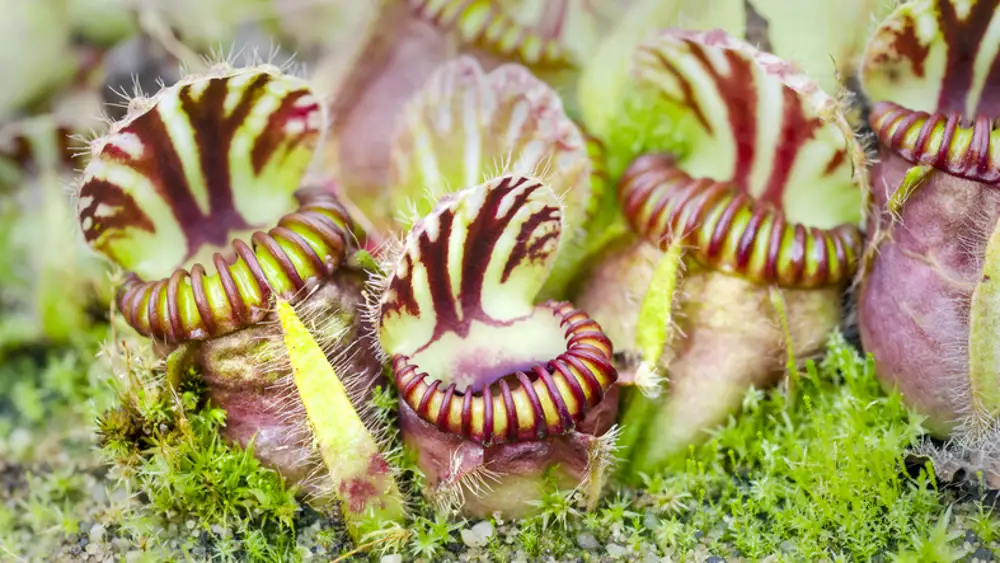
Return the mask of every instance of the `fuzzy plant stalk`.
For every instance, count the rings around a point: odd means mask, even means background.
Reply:
[[[439,66],[461,54],[476,59],[486,71],[511,62],[524,66],[563,95],[563,100],[573,100],[571,85],[599,39],[629,0],[477,1],[447,0],[443,1],[405,0],[384,3],[374,22],[360,26],[363,43],[333,52],[320,66],[316,74],[326,84],[323,91],[332,97],[333,135],[325,153],[350,199],[380,231],[394,231],[396,209],[381,195],[389,180],[393,136],[400,126],[408,101],[424,87]]]
[[[298,371],[301,360],[315,368],[315,358],[297,359],[272,311],[276,298],[294,304],[336,369],[324,379],[340,378],[342,385],[330,385],[328,401],[350,389],[360,410],[363,397],[382,372],[360,312],[365,275],[347,263],[356,242],[349,217],[335,197],[326,190],[304,183],[303,177],[319,143],[325,119],[320,103],[306,82],[268,64],[236,69],[222,62],[203,75],[187,77],[151,96],[132,99],[127,116],[91,144],[92,155],[78,184],[77,215],[87,243],[126,272],[116,294],[117,309],[131,328],[154,341],[175,379],[195,370],[207,384],[209,398],[228,412],[224,436],[244,446],[253,441],[255,454],[324,507],[331,496],[344,500],[343,491],[330,489],[330,483],[343,483],[345,478],[314,443],[317,438],[340,432],[365,440],[355,424],[329,428],[348,419],[318,418]],[[371,505],[355,497],[363,491],[351,490],[351,502],[342,503],[346,511]],[[361,488],[374,495],[383,490]]]
[[[941,437],[957,432],[972,438],[995,427],[1000,408],[1000,366],[997,337],[1000,303],[995,285],[1000,261],[1000,190],[1000,163],[996,150],[994,121],[1000,116],[1000,74],[996,73],[1000,37],[994,29],[1000,21],[1000,3],[995,0],[962,1],[920,0],[902,5],[881,23],[868,44],[862,67],[863,88],[872,105],[869,119],[878,141],[879,159],[873,170],[872,212],[869,220],[870,242],[866,250],[859,296],[859,319],[863,344],[875,357],[878,375],[886,386],[898,388],[910,406],[927,417],[926,426]]]
[[[512,518],[531,513],[551,478],[562,489],[582,488],[594,501],[599,494],[613,439],[611,430],[617,410],[616,372],[612,364],[612,344],[595,321],[568,302],[538,301],[537,296],[555,262],[564,228],[564,207],[553,190],[532,176],[504,175],[442,198],[435,209],[412,226],[396,259],[390,263],[380,298],[373,310],[379,341],[391,364],[400,399],[400,419],[404,440],[428,480],[423,493],[438,504],[459,509],[467,517],[486,517],[496,512]]]
[[[631,79],[616,119],[627,138],[611,136],[608,151],[633,157],[618,182],[618,204],[629,229],[589,262],[594,265],[575,300],[602,325],[620,353],[618,367],[623,385],[631,384],[623,407],[620,455],[629,460],[623,467],[628,479],[661,469],[737,411],[748,387],[769,387],[788,375],[792,395],[797,362],[821,353],[829,332],[841,321],[841,295],[855,271],[861,243],[859,228],[865,187],[864,156],[836,102],[791,64],[718,30],[699,32],[664,30],[643,41],[633,53]]]

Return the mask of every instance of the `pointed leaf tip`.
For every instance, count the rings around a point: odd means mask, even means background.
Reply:
[[[402,522],[405,516],[404,506],[396,481],[378,446],[377,442],[364,424],[350,400],[345,387],[321,349],[288,301],[278,298],[276,308],[297,389],[306,411],[313,435],[329,474],[334,495],[341,501],[345,519],[354,538],[358,540],[366,533],[395,522]]]

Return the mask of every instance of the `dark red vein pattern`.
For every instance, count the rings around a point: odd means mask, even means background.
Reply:
[[[881,144],[913,164],[929,165],[957,176],[995,186],[1000,184],[1000,134],[995,129],[995,121],[1000,115],[1000,58],[997,53],[1000,35],[987,33],[997,17],[1000,0],[979,0],[961,8],[946,0],[923,0],[899,8],[880,25],[869,47],[864,64],[865,86],[875,103],[868,119]],[[984,64],[981,55],[994,57]]]
[[[612,346],[597,323],[567,303],[548,303],[536,307],[533,302],[555,258],[562,226],[562,212],[554,192],[536,181],[519,176],[505,176],[455,194],[412,228],[382,298],[379,331],[381,345],[392,357],[396,383],[404,400],[429,424],[486,445],[525,440],[536,440],[571,431],[589,408],[599,403],[617,376],[611,362]],[[455,373],[429,373],[417,363],[422,352],[447,336],[471,340],[475,324],[501,328],[499,339],[488,344],[499,349],[513,346],[523,329],[518,323],[535,321],[548,313],[555,317],[551,339],[565,345],[565,352],[554,358],[542,358],[509,373],[476,372],[482,384],[458,384]],[[460,344],[437,353],[460,355]],[[502,303],[505,309],[497,311],[494,304]]]
[[[84,174],[79,193],[78,215],[87,242],[127,268],[140,261],[135,249],[117,243],[131,242],[137,231],[157,235],[169,220],[174,224],[167,232],[180,232],[184,241],[168,240],[168,235],[150,239],[157,248],[141,249],[148,253],[157,252],[175,259],[155,273],[163,275],[193,257],[204,245],[224,246],[233,232],[268,226],[250,223],[242,210],[262,205],[254,200],[274,201],[274,193],[287,194],[289,202],[319,137],[320,107],[304,82],[265,70],[251,69],[187,81],[163,90],[148,103],[152,107],[115,125],[111,134],[95,143],[95,155]],[[264,174],[266,164],[283,167],[279,174]],[[239,163],[243,183],[236,185],[234,163]],[[183,252],[171,253],[167,249],[183,243]]]
[[[820,111],[834,102],[802,76],[793,65],[754,48],[719,31],[699,33],[674,30],[663,33],[641,45],[635,58],[636,74],[640,87],[649,88],[683,113],[687,111],[702,130],[698,143],[690,149],[700,155],[713,155],[712,178],[736,185],[757,200],[782,209],[787,193],[807,189],[810,180],[841,183],[846,187],[851,186],[851,168],[844,151],[845,138],[840,133],[831,131],[820,116]]]
[[[865,54],[862,75],[865,89],[873,102],[894,102],[914,110],[940,114],[946,118],[954,113],[969,120],[980,114],[991,119],[1000,117],[1000,57],[995,56],[1000,36],[988,33],[997,16],[1000,0],[973,0],[959,3],[952,0],[918,0],[900,6],[882,22],[873,35]],[[977,61],[983,54],[994,57],[985,64]]]
[[[448,331],[465,337],[473,321],[497,325],[507,322],[509,318],[494,318],[483,307],[484,292],[503,291],[503,284],[515,268],[522,266],[546,269],[557,246],[562,217],[554,196],[549,204],[541,204],[526,217],[524,212],[530,198],[536,203],[539,198],[532,196],[539,190],[549,190],[541,184],[524,177],[505,176],[488,183],[484,198],[467,225],[462,226],[465,234],[461,250],[460,269],[450,269],[453,228],[459,206],[473,192],[467,192],[415,225],[408,236],[406,250],[401,258],[402,264],[393,275],[381,306],[382,326],[392,322],[392,317],[403,314],[433,319],[433,327],[423,341],[424,345],[435,341]],[[504,260],[504,280],[486,280],[486,273],[490,262],[501,258],[494,251],[501,238],[512,235],[511,228],[517,233],[517,244],[514,251]],[[418,267],[424,270],[427,280],[426,288],[414,288],[414,272]],[[430,296],[429,303],[421,304],[417,299],[418,289],[424,289]]]

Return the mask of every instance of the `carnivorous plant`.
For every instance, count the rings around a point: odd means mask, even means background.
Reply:
[[[371,436],[345,398],[348,387],[363,396],[381,373],[360,311],[364,274],[347,264],[356,243],[350,218],[329,189],[303,179],[325,125],[324,110],[306,82],[267,64],[238,69],[221,62],[204,75],[187,77],[151,96],[132,99],[127,115],[91,144],[91,157],[78,184],[77,213],[86,243],[126,272],[116,297],[117,309],[131,327],[154,342],[164,354],[173,375],[193,368],[207,382],[209,398],[228,412],[224,436],[243,445],[253,441],[256,455],[320,501],[342,499],[345,517],[358,533],[403,516],[398,489]],[[325,349],[335,369],[315,355]]]
[[[504,175],[443,198],[435,211],[417,221],[407,235],[401,255],[394,261],[377,308],[379,342],[390,359],[401,398],[400,419],[405,443],[416,451],[418,463],[429,479],[427,494],[436,500],[457,500],[464,514],[483,517],[497,511],[510,517],[531,512],[530,502],[542,495],[546,470],[555,469],[559,486],[571,489],[587,481],[599,493],[607,442],[601,438],[611,428],[617,408],[616,373],[611,361],[612,344],[595,321],[568,302],[534,302],[557,255],[564,226],[563,208],[553,190],[532,177]]]
[[[629,390],[622,418],[622,446],[627,476],[658,470],[738,409],[747,388],[772,386],[801,359],[821,352],[829,332],[841,321],[841,296],[854,271],[861,243],[858,225],[866,182],[863,154],[836,102],[790,63],[718,30],[699,32],[671,29],[653,34],[635,49],[624,102],[619,108],[620,135],[609,137],[609,150],[633,157],[618,182],[618,200],[629,230],[589,261],[596,264],[575,301],[602,325],[620,353],[617,364],[623,381],[643,391]]]
[[[403,436],[429,479],[427,495],[442,502],[457,501],[464,514],[482,516],[498,510],[507,515],[524,515],[541,493],[546,472],[554,469],[559,487],[572,488],[586,482],[593,500],[599,492],[617,405],[616,374],[611,362],[612,345],[595,321],[569,303],[540,297],[556,270],[572,271],[569,240],[580,235],[591,210],[591,162],[584,137],[566,115],[555,92],[523,66],[509,63],[486,73],[474,58],[460,57],[440,67],[408,105],[394,143],[388,197],[401,206],[412,200],[416,216],[399,252],[390,253],[386,281],[373,315],[381,347],[391,362],[401,397],[400,414]],[[419,198],[426,190],[434,203],[433,208]]]
[[[1000,177],[994,121],[998,116],[997,95],[1000,75],[996,72],[1000,39],[993,30],[1000,17],[998,1],[919,0],[902,5],[881,23],[868,44],[862,67],[863,88],[872,105],[869,120],[878,142],[879,158],[873,170],[872,212],[869,219],[870,238],[859,296],[859,317],[863,346],[874,354],[878,375],[886,386],[898,388],[910,406],[927,416],[926,426],[940,436],[986,430],[994,426],[1000,407],[998,388],[997,316],[1000,308],[995,287],[998,263],[1000,200],[996,187]]]

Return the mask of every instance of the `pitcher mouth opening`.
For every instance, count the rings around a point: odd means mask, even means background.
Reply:
[[[443,431],[452,433],[486,446],[522,441],[538,440],[572,431],[591,408],[599,404],[617,377],[612,361],[613,347],[597,322],[569,303],[549,301],[536,308],[536,314],[552,316],[562,332],[566,351],[549,360],[537,361],[510,372],[492,376],[476,385],[461,385],[453,381],[442,390],[443,379],[435,379],[407,356],[394,353],[392,360],[396,384],[404,401],[424,420]],[[505,330],[517,330],[516,322]]]
[[[564,224],[561,200],[551,188],[533,178],[508,174],[442,198],[435,211],[419,219],[410,230],[382,288],[382,294],[374,312],[381,347],[391,361],[400,398],[424,421],[440,430],[484,446],[540,440],[572,432],[590,410],[598,406],[618,377],[612,362],[613,346],[598,323],[568,302],[535,301],[558,256]]]
[[[842,285],[854,277],[861,249],[861,225],[864,193],[869,189],[864,152],[843,112],[839,101],[826,93],[793,63],[765,52],[720,30],[698,31],[667,29],[644,40],[633,53],[633,89],[624,111],[636,125],[637,144],[619,157],[624,172],[618,185],[618,197],[631,230],[662,250],[679,245],[687,258],[703,267],[763,285],[807,289]]]

